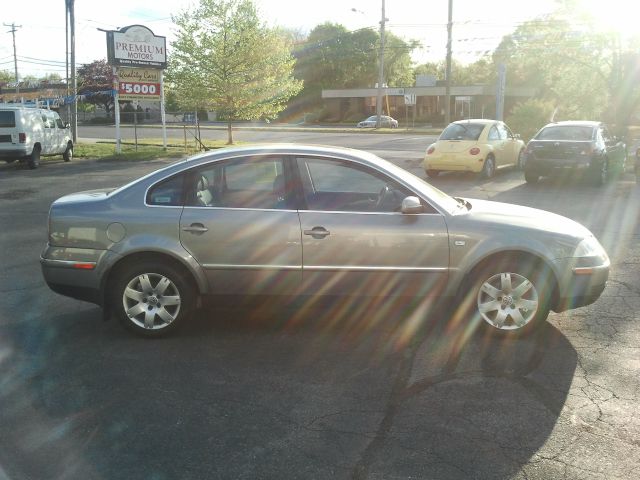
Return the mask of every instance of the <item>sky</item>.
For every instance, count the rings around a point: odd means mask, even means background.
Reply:
[[[14,71],[12,35],[10,24],[20,26],[15,33],[19,76],[31,75],[41,77],[49,73],[57,73],[65,77],[65,0],[23,0],[18,2],[4,1],[0,14],[3,25],[0,35],[0,70]],[[170,57],[170,43],[175,31],[171,16],[193,5],[194,0],[111,0],[107,2],[92,0],[75,0],[76,29],[76,61],[78,65],[107,57],[105,33],[97,29],[115,29],[134,24],[144,24],[158,35],[167,37]],[[453,58],[464,63],[469,63],[493,50],[505,34],[510,34],[520,23],[553,10],[558,0],[453,0]],[[270,25],[278,25],[307,33],[316,25],[326,22],[340,23],[350,30],[368,27],[379,28],[382,0],[254,0],[263,19]],[[400,37],[419,40],[423,46],[413,53],[415,63],[444,60],[446,51],[446,32],[448,0],[385,0],[387,29]],[[604,28],[614,28],[631,32],[637,29],[636,15],[623,15],[628,9],[627,0],[607,0],[607,8],[603,10],[601,0],[577,0],[576,14],[582,12],[597,13]]]

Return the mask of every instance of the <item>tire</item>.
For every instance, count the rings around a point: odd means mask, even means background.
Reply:
[[[437,178],[440,173],[440,171],[438,170],[428,169],[425,171],[427,176],[430,178]]]
[[[162,336],[176,329],[188,319],[194,307],[196,295],[195,288],[186,274],[180,269],[170,264],[150,261],[146,261],[126,268],[117,275],[110,301],[111,308],[125,328],[139,335],[149,337],[157,337]]]
[[[524,162],[525,164],[524,155],[524,151],[522,150],[520,150],[516,163],[516,168],[521,171],[524,170]]]
[[[608,161],[604,160],[597,170],[593,174],[593,182],[595,186],[604,186],[608,182],[609,178],[609,168]]]
[[[36,147],[35,145],[31,154],[27,159],[27,164],[30,169],[34,169],[38,168],[40,161],[41,152],[40,148],[37,144]]]
[[[488,179],[492,178],[495,174],[495,162],[494,157],[488,156],[485,160],[480,176],[484,179]]]
[[[511,337],[530,335],[534,330],[544,328],[550,309],[550,303],[553,289],[552,276],[548,268],[535,261],[518,261],[505,259],[504,261],[491,262],[480,267],[472,276],[471,286],[464,293],[467,297],[463,304],[469,305],[467,311],[467,318],[472,325],[484,329],[487,334]]]
[[[65,162],[70,162],[73,158],[73,146],[72,142],[69,142],[65,151],[62,156]]]
[[[525,171],[525,181],[530,184],[536,184],[539,180],[540,176],[537,174],[533,174],[535,173]]]

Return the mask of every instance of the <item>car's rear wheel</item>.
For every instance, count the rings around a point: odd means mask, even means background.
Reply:
[[[35,145],[32,152],[27,159],[27,164],[30,169],[34,169],[38,168],[40,161],[41,154],[40,145]]]
[[[68,142],[67,147],[64,153],[63,154],[63,158],[65,162],[70,162],[73,158],[73,146],[72,142]]]
[[[597,186],[601,186],[605,185],[608,181],[609,177],[609,168],[608,161],[604,160],[601,165],[598,166],[596,172],[594,172],[593,183]]]
[[[495,174],[495,160],[492,156],[488,156],[485,160],[481,173],[481,177],[484,179],[488,179],[492,178]]]
[[[184,272],[172,265],[153,262],[145,262],[126,268],[119,273],[115,281],[111,302],[111,308],[125,327],[137,334],[150,337],[161,336],[173,330],[181,324],[189,317],[195,302],[194,288]]]
[[[468,296],[463,304],[468,305],[468,317],[473,326],[482,326],[488,333],[505,336],[514,336],[525,335],[545,325],[545,321],[549,314],[551,294],[553,290],[552,277],[548,268],[536,261],[524,260],[520,262],[512,260],[498,261],[484,264],[473,274],[470,288],[463,293]]]
[[[426,175],[430,178],[437,178],[440,173],[440,171],[439,170],[427,169],[426,171]]]
[[[534,184],[538,182],[540,177],[538,174],[533,174],[535,173],[525,171],[525,180],[527,183]]]

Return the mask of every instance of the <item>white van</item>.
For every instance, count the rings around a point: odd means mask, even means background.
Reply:
[[[70,128],[62,122],[57,112],[51,110],[25,106],[21,104],[0,104],[0,158],[9,163],[16,160],[27,163],[30,169],[38,168],[40,156],[56,155],[61,154],[66,162],[70,161],[73,156],[73,145]]]

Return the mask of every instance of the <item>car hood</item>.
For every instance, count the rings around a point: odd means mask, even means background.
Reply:
[[[509,227],[516,227],[580,239],[593,235],[588,229],[579,223],[563,216],[546,211],[512,204],[476,199],[464,199],[471,204],[471,208],[466,214],[469,218],[489,225]]]
[[[73,193],[62,197],[54,201],[55,206],[56,205],[74,203],[81,203],[101,200],[105,198],[112,192],[116,189],[114,188],[108,188],[110,189],[105,189],[85,191]]]

